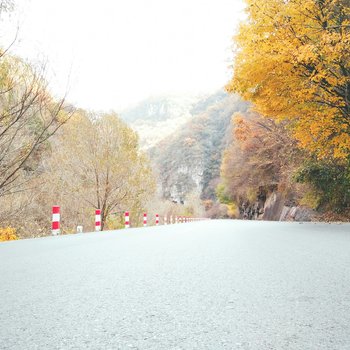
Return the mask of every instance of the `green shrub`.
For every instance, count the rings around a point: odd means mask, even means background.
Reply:
[[[318,161],[314,160],[306,163],[295,175],[296,182],[301,183],[306,183],[311,185],[314,191],[313,195],[308,194],[304,197],[306,201],[311,200],[315,206],[316,204],[316,199],[318,202],[317,208],[323,208],[331,210],[338,213],[345,211],[350,205],[350,166],[349,162],[342,164],[336,163],[333,161]]]

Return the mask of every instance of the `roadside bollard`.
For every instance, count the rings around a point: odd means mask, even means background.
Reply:
[[[52,209],[52,235],[59,235],[60,233],[60,207],[58,206],[53,206]]]
[[[156,214],[156,223],[155,221],[157,227],[159,224],[159,216],[160,215]]]
[[[101,211],[100,209],[96,209],[95,212],[95,231],[101,231]]]
[[[129,212],[125,212],[125,228],[129,228],[130,226]]]
[[[144,213],[143,218],[143,226],[146,227],[147,225],[147,213]]]

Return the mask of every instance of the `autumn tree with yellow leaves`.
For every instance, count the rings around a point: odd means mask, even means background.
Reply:
[[[224,194],[237,195],[241,190],[246,198],[249,193],[248,179],[254,178],[255,190],[259,184],[255,181],[258,177],[265,185],[276,183],[279,188],[293,187],[305,184],[307,190],[299,202],[325,213],[346,213],[350,207],[350,34],[350,1],[344,0],[245,0],[247,16],[234,39],[235,43],[235,57],[233,65],[233,76],[227,87],[228,92],[236,92],[251,102],[255,111],[267,121],[262,124],[273,123],[275,131],[266,133],[267,129],[259,129],[243,119],[234,121],[234,129],[236,133],[244,135],[245,139],[237,137],[235,141],[245,148],[239,149],[238,145],[229,147],[223,159],[222,174]],[[275,150],[277,135],[291,139],[289,147],[282,145]],[[292,161],[284,165],[279,156],[284,157],[292,154]],[[245,179],[243,187],[235,186],[239,177]],[[291,176],[284,177],[286,166]],[[265,141],[259,147],[255,147],[261,140]],[[258,166],[250,167],[255,161]],[[234,147],[238,148],[238,152],[234,153]],[[266,165],[271,168],[266,173]],[[236,167],[240,161],[241,168]]]
[[[241,26],[235,41],[237,46],[233,77],[227,87],[228,90],[240,93],[243,97],[253,102],[258,112],[276,120],[288,120],[292,131],[300,146],[317,155],[318,159],[332,158],[344,160],[348,157],[350,146],[350,6],[349,0],[246,0],[248,18]]]
[[[63,220],[67,220],[68,227],[73,227],[79,224],[92,228],[94,209],[101,209],[101,228],[114,228],[110,220],[114,214],[120,214],[124,211],[130,211],[135,225],[135,220],[143,211],[149,198],[153,195],[155,188],[155,183],[149,160],[143,152],[139,150],[138,137],[115,113],[103,114],[93,114],[80,110],[62,129],[52,143],[55,151],[47,161],[46,165],[47,193],[54,200],[58,201],[66,211],[62,213]]]

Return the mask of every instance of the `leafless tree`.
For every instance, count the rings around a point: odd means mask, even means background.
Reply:
[[[29,181],[38,169],[40,164],[40,155],[50,147],[48,140],[70,117],[73,110],[65,106],[65,98],[55,101],[48,92],[47,83],[44,78],[44,68],[35,69],[30,65],[15,57],[5,55],[0,58],[0,197],[25,190]]]

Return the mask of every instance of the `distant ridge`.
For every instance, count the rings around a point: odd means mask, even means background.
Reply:
[[[175,96],[171,96],[151,97],[120,113],[121,118],[131,126],[139,134],[141,147],[144,149],[148,149],[154,146],[163,139],[169,136],[177,129],[186,123],[192,116],[191,110],[195,107],[197,103],[203,99],[203,96]]]

